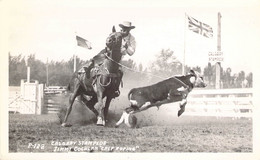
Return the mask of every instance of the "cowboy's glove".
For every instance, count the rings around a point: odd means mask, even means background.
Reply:
[[[122,48],[123,48],[127,49],[128,47],[127,41],[123,39],[122,44]]]
[[[123,45],[121,48],[121,52],[123,56],[124,55],[126,54],[126,49]]]

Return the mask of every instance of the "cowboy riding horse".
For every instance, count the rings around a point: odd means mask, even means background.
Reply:
[[[65,127],[72,126],[66,122],[72,109],[73,104],[76,98],[76,97],[80,96],[80,98],[85,105],[92,111],[93,111],[97,118],[97,125],[101,126],[105,126],[107,116],[110,103],[112,99],[116,97],[114,94],[118,88],[120,84],[123,74],[119,69],[119,63],[122,57],[121,50],[120,50],[122,42],[122,36],[120,32],[116,32],[113,26],[112,32],[106,40],[106,45],[105,49],[101,51],[101,53],[93,57],[94,67],[91,72],[91,76],[87,76],[87,73],[80,74],[76,72],[72,79],[73,81],[69,84],[68,89],[74,92],[70,95],[69,104],[66,113],[65,117],[61,126]],[[90,96],[91,98],[89,101],[84,95]],[[107,97],[104,105],[103,98]],[[73,83],[74,85],[70,84]]]

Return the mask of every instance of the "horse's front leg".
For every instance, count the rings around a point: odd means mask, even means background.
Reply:
[[[98,126],[105,126],[104,113],[103,97],[103,91],[99,90],[97,92],[97,98],[98,102],[95,104],[95,108],[98,110],[97,123]]]
[[[96,116],[97,117],[99,113],[98,112],[94,107],[94,106],[97,102],[97,97],[95,96],[92,97],[91,100],[88,101],[82,94],[81,98],[82,102],[93,112]]]
[[[74,93],[70,96],[69,101],[69,107],[67,109],[65,117],[63,122],[61,126],[64,127],[69,127],[72,125],[68,124],[67,125],[67,121],[68,117],[71,112],[73,104],[75,100],[75,99],[79,94],[80,85],[77,85],[74,91]]]

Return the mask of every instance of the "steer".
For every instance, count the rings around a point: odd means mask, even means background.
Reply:
[[[130,107],[126,108],[123,113],[120,119],[116,124],[117,128],[121,123],[125,122],[128,127],[134,127],[135,124],[131,124],[132,120],[136,123],[136,117],[133,116],[134,113],[140,112],[154,106],[158,108],[163,104],[175,102],[180,101],[180,109],[178,112],[178,118],[185,110],[185,106],[187,102],[186,98],[191,90],[195,87],[202,88],[207,87],[203,80],[203,78],[197,71],[190,70],[190,73],[184,76],[175,76],[149,86],[131,89],[128,94],[128,98],[130,102]]]

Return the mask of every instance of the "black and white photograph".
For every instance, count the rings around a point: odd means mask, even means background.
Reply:
[[[259,67],[257,60],[260,52],[260,0],[205,1],[135,0],[35,0],[0,0],[1,70],[1,122],[1,155],[0,159],[42,159],[46,158],[65,159],[163,159],[259,159],[259,128],[258,83],[257,74]]]

